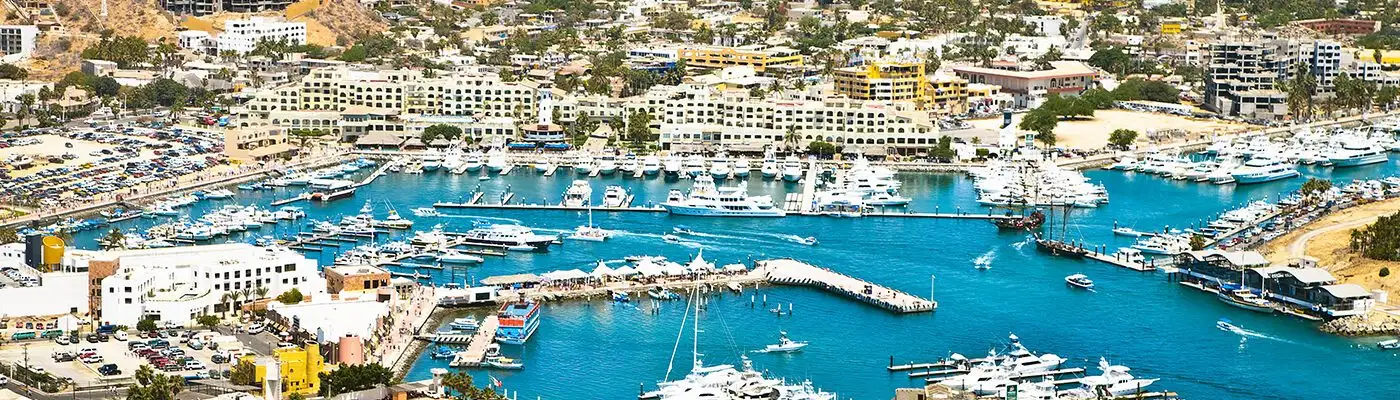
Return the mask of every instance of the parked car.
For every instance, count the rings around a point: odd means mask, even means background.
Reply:
[[[121,374],[121,372],[116,364],[105,364],[97,369],[98,373],[104,376],[112,376]]]

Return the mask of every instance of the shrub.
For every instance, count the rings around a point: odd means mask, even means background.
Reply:
[[[1386,267],[1382,267],[1379,271],[1379,277],[1386,277],[1390,274],[1390,270]]]

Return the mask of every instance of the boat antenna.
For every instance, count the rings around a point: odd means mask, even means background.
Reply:
[[[676,342],[673,346],[673,351],[669,360],[666,374],[662,381],[669,381],[669,374],[673,371],[674,361],[678,349],[679,343],[683,334],[686,320],[689,316],[690,308],[692,304],[693,298],[689,297],[688,296],[686,308],[680,328],[678,331]]]

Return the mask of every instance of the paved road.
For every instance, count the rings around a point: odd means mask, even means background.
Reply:
[[[27,386],[17,383],[12,379],[10,383],[4,387],[11,391],[22,396],[37,400],[62,400],[69,399],[90,400],[113,399],[121,399],[125,398],[126,392],[126,387],[83,391],[75,393],[71,392],[65,392],[53,394],[46,394],[37,390],[31,392]]]
[[[1356,228],[1362,226],[1375,222],[1379,216],[1370,216],[1331,225],[1309,231],[1301,235],[1288,245],[1287,250],[1291,258],[1299,258],[1305,256],[1307,243],[1318,236],[1339,230]]]

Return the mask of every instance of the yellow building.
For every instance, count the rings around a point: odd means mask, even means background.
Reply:
[[[856,100],[889,101],[908,101],[913,102],[922,109],[929,109],[945,114],[960,114],[966,111],[967,89],[967,81],[959,78],[927,75],[923,63],[915,62],[875,61],[862,66],[837,69],[834,73],[834,87],[836,92]]]
[[[704,47],[686,48],[679,50],[678,58],[684,61],[687,67],[712,68],[721,68],[737,66],[749,66],[754,68],[755,72],[762,73],[770,66],[787,65],[803,65],[805,58],[795,49],[780,47],[765,48],[757,46],[731,47],[705,46]]]
[[[1166,19],[1162,20],[1159,27],[1161,34],[1173,35],[1181,33],[1185,24],[1184,20],[1172,18],[1174,19]]]
[[[224,154],[231,160],[245,163],[271,160],[284,155],[294,154],[296,148],[289,140],[287,132],[280,128],[260,127],[237,127],[218,130],[222,132],[225,140],[224,147]]]
[[[300,393],[306,395],[315,395],[320,387],[320,373],[325,371],[325,361],[319,352],[319,346],[315,344],[309,344],[301,348],[281,348],[274,350],[273,358],[277,360],[280,370],[280,378],[285,389],[285,393]],[[255,360],[251,355],[242,359],[255,365],[255,380],[260,386],[267,375],[266,365]]]

